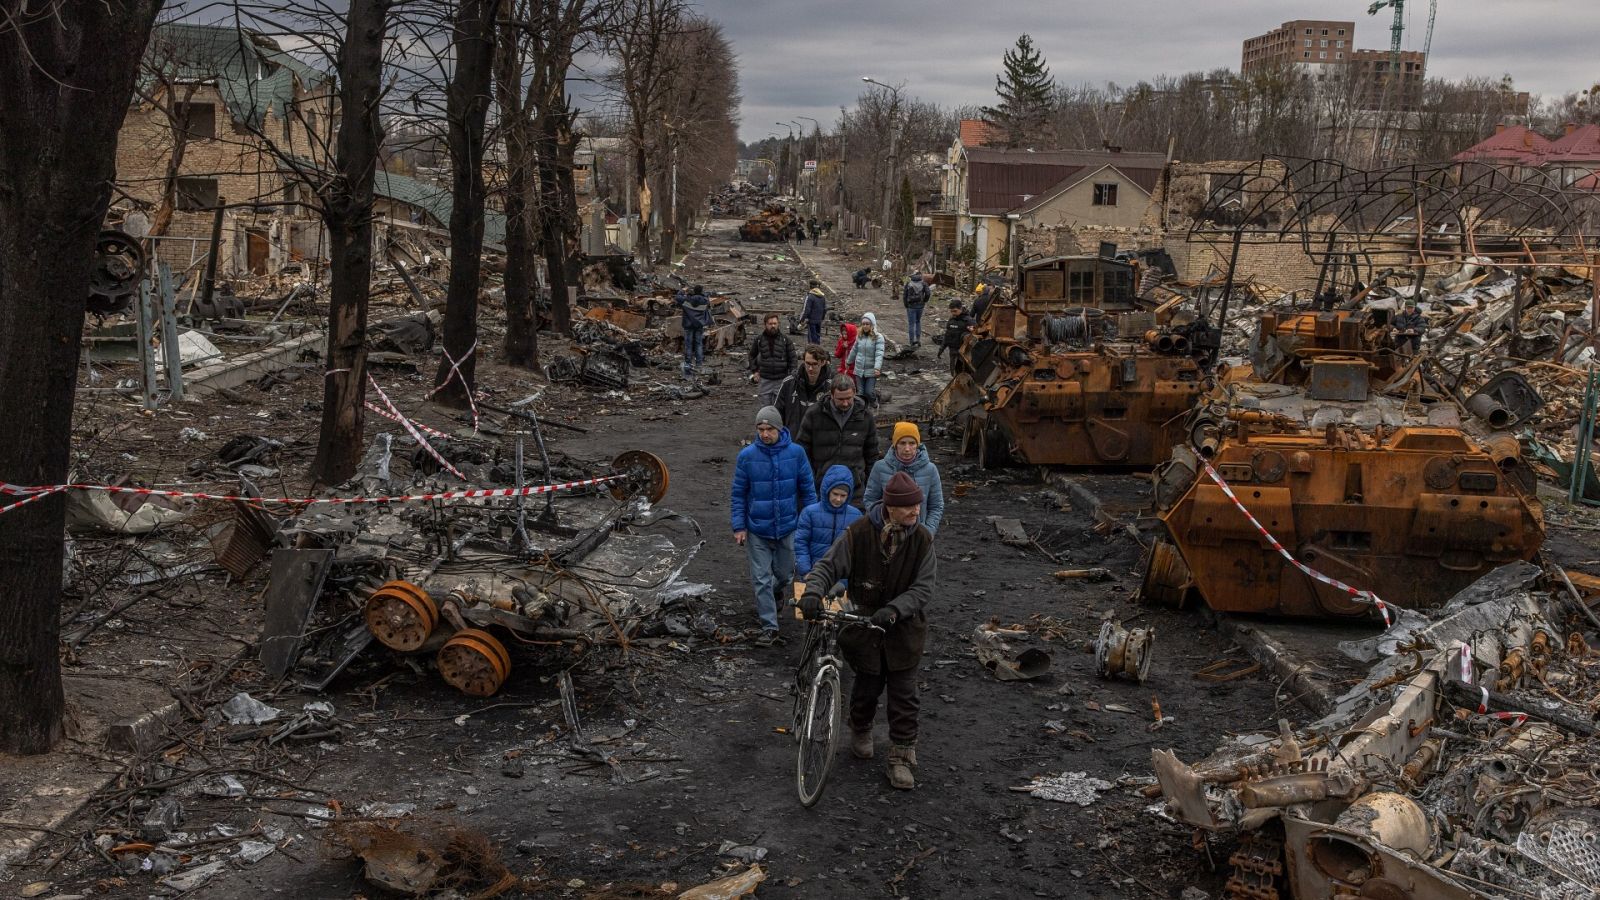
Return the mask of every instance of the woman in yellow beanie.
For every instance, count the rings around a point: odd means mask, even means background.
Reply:
[[[893,426],[891,446],[887,454],[873,466],[864,494],[864,504],[868,510],[881,501],[885,487],[896,472],[904,472],[914,480],[924,495],[919,521],[931,532],[936,532],[942,519],[944,503],[940,475],[922,443],[918,426],[914,422],[900,421]]]

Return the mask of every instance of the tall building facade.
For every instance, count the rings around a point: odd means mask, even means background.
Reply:
[[[1316,67],[1343,65],[1353,57],[1355,26],[1354,21],[1320,20],[1294,20],[1264,34],[1243,41],[1240,71],[1244,76],[1259,71],[1280,69],[1292,64]]]

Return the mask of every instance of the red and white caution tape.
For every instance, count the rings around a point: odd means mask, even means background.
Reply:
[[[1312,579],[1345,592],[1358,601],[1372,604],[1382,616],[1386,629],[1393,624],[1386,604],[1374,593],[1356,588],[1316,571],[1298,560],[1282,546],[1280,542],[1268,531],[1244,505],[1206,459],[1200,458],[1200,462],[1208,476],[1244,515],[1266,541],[1289,563]]]
[[[467,397],[472,417],[474,433],[477,433],[479,425],[479,415],[473,395],[472,387],[460,373],[460,367],[476,353],[478,343],[476,339],[459,360],[451,356],[448,349],[441,347],[441,351],[450,365],[450,369],[445,380],[435,387],[425,395],[425,399],[431,398],[446,387],[453,381],[459,379],[463,386],[463,390]]]
[[[382,417],[398,423],[403,422],[401,418],[393,415],[370,401],[364,401],[365,408]],[[441,439],[450,440],[453,436],[418,422],[411,423],[418,429],[431,436]]]
[[[0,494],[24,496],[23,500],[0,508],[0,514],[59,492],[68,490],[95,491],[186,499],[306,506],[321,504],[347,505],[496,498],[534,495],[601,485],[623,479],[622,474],[562,483],[508,488],[472,489],[405,495],[362,497],[268,498],[138,487],[84,484],[70,484],[36,487],[22,486],[0,483]]]
[[[436,450],[431,445],[414,424],[403,416],[369,373],[368,380],[389,412],[432,457],[444,468],[461,481],[466,481],[465,476]]]

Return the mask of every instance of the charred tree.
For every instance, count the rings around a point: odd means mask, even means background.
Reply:
[[[532,145],[530,106],[523,93],[523,29],[515,21],[500,24],[499,44],[496,50],[495,83],[506,150],[506,194],[505,199],[507,260],[504,281],[506,328],[503,357],[508,365],[535,369],[538,364],[536,297],[532,205],[535,161]]]
[[[573,125],[575,112],[569,109],[564,96],[553,102],[548,102],[540,116],[538,164],[542,237],[541,244],[545,258],[551,297],[553,327],[564,334],[571,334],[570,288],[579,287],[580,275],[577,256],[576,225],[576,196],[573,181],[573,163],[576,147]]]
[[[453,198],[449,225],[451,262],[443,324],[443,357],[435,378],[437,402],[465,409],[475,380],[478,298],[480,288],[486,190],[483,169],[485,126],[490,97],[499,0],[462,0],[452,23],[454,69],[446,91],[447,144],[452,162]]]
[[[111,0],[90,4],[31,4],[21,0],[0,0],[0,384],[0,415],[10,432],[0,444],[0,481],[23,486],[57,485],[66,482],[79,351],[95,241],[111,196],[118,131],[128,110],[140,61],[161,0]],[[65,497],[58,493],[0,516],[0,665],[0,753],[36,754],[48,751],[63,734],[64,699],[58,659]],[[19,502],[8,495],[0,505]]]
[[[374,179],[384,135],[379,101],[382,91],[383,53],[390,0],[350,0],[338,62],[341,115],[336,147],[334,176],[320,193],[330,259],[330,299],[323,405],[318,447],[310,472],[318,485],[340,484],[354,475],[363,452],[367,315],[372,263]]]

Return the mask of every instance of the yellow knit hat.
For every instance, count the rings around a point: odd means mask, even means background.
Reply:
[[[891,445],[896,444],[903,438],[909,437],[915,440],[918,444],[922,443],[919,429],[917,425],[911,422],[902,421],[896,423],[892,432],[892,436]]]

